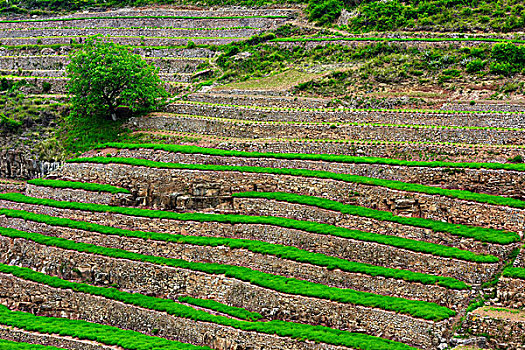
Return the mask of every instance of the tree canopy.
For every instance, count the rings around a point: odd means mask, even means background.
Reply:
[[[117,107],[127,107],[133,112],[141,112],[155,109],[163,101],[167,94],[158,75],[158,69],[147,63],[141,56],[132,53],[130,49],[112,42],[103,41],[103,37],[97,36],[88,39],[81,49],[74,52],[70,55],[70,63],[67,67],[67,74],[70,79],[69,86],[69,92],[71,96],[72,114],[78,116],[84,116],[99,117],[117,120]]]

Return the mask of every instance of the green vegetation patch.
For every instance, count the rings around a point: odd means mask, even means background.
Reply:
[[[184,164],[159,162],[141,159],[116,157],[94,157],[90,158],[75,158],[66,161],[70,163],[128,164],[127,165],[169,169],[182,169],[208,171],[227,171],[253,173],[260,173],[286,175],[330,179],[352,183],[374,186],[378,186],[401,191],[420,193],[443,196],[482,203],[512,207],[517,208],[525,208],[525,201],[517,199],[498,196],[461,190],[444,189],[442,188],[393,180],[379,179],[361,176],[303,169],[278,168],[243,166],[206,165],[200,164]]]
[[[251,312],[243,308],[234,307],[230,306],[217,302],[213,300],[196,298],[186,296],[177,298],[178,301],[212,310],[226,314],[235,317],[246,320],[252,321],[256,321],[264,317],[260,314],[255,312]]]
[[[525,268],[520,268],[509,266],[511,267],[507,267],[503,272],[503,276],[508,277],[514,278],[521,279],[525,280]]]
[[[517,233],[501,230],[479,227],[456,224],[421,218],[396,216],[390,212],[377,210],[353,205],[343,204],[339,202],[323,198],[282,192],[244,192],[231,194],[233,197],[246,198],[261,198],[288,202],[313,206],[325,209],[338,211],[344,214],[352,215],[370,218],[382,221],[388,221],[411,226],[431,229],[436,232],[444,232],[463,237],[471,238],[483,242],[489,242],[503,244],[507,244],[519,241],[519,236]]]
[[[270,225],[299,230],[322,235],[326,235],[382,244],[426,254],[480,263],[496,263],[500,260],[492,255],[477,254],[469,251],[422,241],[418,241],[404,238],[348,229],[331,225],[285,218],[258,216],[191,213],[176,213],[158,210],[152,210],[83,203],[56,201],[55,200],[35,198],[16,193],[0,194],[0,200],[5,200],[23,203],[48,206],[57,208],[101,212],[109,212],[132,216],[202,222],[216,222],[232,224],[253,224]]]
[[[151,232],[133,231],[85,222],[16,210],[0,209],[0,215],[56,226],[66,227],[104,234],[153,240],[183,244],[189,244],[201,246],[225,246],[235,249],[245,249],[255,253],[271,255],[281,258],[328,268],[329,269],[339,269],[346,272],[366,274],[372,276],[382,276],[388,278],[400,279],[411,282],[417,282],[428,285],[438,284],[443,287],[454,289],[470,289],[469,285],[454,278],[431,275],[399,269],[389,268],[351,261],[284,245],[244,239],[208,237]]]
[[[29,184],[37,186],[56,188],[63,188],[80,189],[88,191],[99,192],[107,192],[113,194],[121,193],[128,194],[131,192],[126,189],[110,185],[102,184],[91,183],[87,183],[72,181],[55,180],[47,179],[35,179],[27,182]]]
[[[53,346],[46,346],[35,344],[25,343],[21,342],[17,342],[1,339],[0,340],[0,350],[64,350]]]

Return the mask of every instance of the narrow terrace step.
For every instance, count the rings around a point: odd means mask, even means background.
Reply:
[[[269,122],[259,122],[199,116],[155,113],[145,117],[131,119],[130,124],[138,130],[165,130],[179,132],[191,132],[224,137],[249,138],[259,139],[272,138],[305,139],[303,138],[318,139],[374,140],[387,141],[392,140],[414,142],[443,142],[485,144],[504,144],[525,145],[525,129],[499,128],[456,127],[422,125],[369,124],[365,123],[321,123]]]
[[[145,254],[196,262],[208,262],[247,267],[253,270],[310,281],[340,288],[348,288],[360,291],[415,300],[421,300],[441,305],[460,311],[477,292],[469,290],[469,285],[454,279],[431,275],[418,274],[405,270],[386,269],[373,265],[366,265],[333,258],[320,254],[312,254],[302,250],[254,241],[245,241],[233,239],[223,239],[188,237],[149,233],[151,246],[145,247],[143,237],[147,235],[141,231],[127,231],[111,229],[107,226],[90,225],[84,222],[73,222],[67,219],[59,220],[51,216],[23,214],[17,211],[1,210],[0,226],[69,239],[75,237],[76,242],[95,242],[99,245],[114,248],[123,247],[128,250]],[[173,295],[173,290],[166,285],[147,286],[134,284],[136,280],[128,280],[107,270],[102,271],[102,265],[98,264],[81,276],[68,273],[67,278],[83,278],[99,284],[116,284],[126,289],[161,295]],[[49,258],[45,256],[37,257],[37,251],[20,249],[25,252],[24,261],[45,261]],[[336,269],[328,269],[324,266],[323,260],[331,262]],[[91,232],[75,228],[76,226],[92,226]],[[294,258],[293,254],[302,255],[305,259]],[[119,238],[117,234],[129,235],[125,238]],[[114,232],[115,236],[101,231]],[[41,221],[31,221],[31,216]],[[14,218],[18,215],[26,220]],[[283,254],[276,254],[279,250]],[[64,225],[57,226],[59,222]],[[71,228],[65,227],[67,223]]]
[[[131,158],[83,158],[67,164],[60,169],[60,176],[90,182],[121,185],[133,191],[148,205],[174,208],[178,206],[177,197],[196,198],[195,209],[214,207],[221,204],[227,205],[232,192],[262,191],[267,192],[282,191],[316,196],[375,209],[390,211],[397,215],[422,217],[456,223],[482,226],[519,232],[523,230],[525,214],[522,201],[502,197],[479,194],[463,191],[454,191],[419,185],[369,178],[353,177],[345,174],[310,172],[310,170],[214,166],[210,165],[189,165],[173,163],[159,163]],[[467,198],[478,202],[463,200],[458,198]]]
[[[191,94],[186,97],[187,101],[192,102],[196,102],[216,104],[222,104],[244,106],[272,107],[285,108],[309,108],[326,108],[331,101],[331,99],[294,97],[278,96],[267,96],[263,97],[256,95],[239,95],[223,94],[219,91],[212,91],[208,93],[199,93]]]
[[[251,282],[244,282],[238,277],[225,277],[221,274],[206,273],[172,266],[161,266],[163,260],[169,265],[169,259],[157,258],[158,265],[134,260],[132,253],[126,253],[129,259],[105,256],[101,247],[96,249],[101,253],[95,254],[81,253],[72,249],[65,249],[32,242],[32,239],[8,238],[0,235],[0,245],[3,256],[9,251],[13,258],[19,258],[17,264],[38,271],[42,270],[51,275],[78,282],[101,286],[116,285],[119,290],[129,291],[177,302],[180,296],[211,300],[232,307],[242,308],[256,317],[238,315],[246,319],[289,320],[299,323],[315,325],[320,323],[336,329],[355,329],[359,319],[357,315],[351,315],[352,311],[361,314],[374,313],[378,316],[385,312],[387,318],[393,312],[402,318],[409,316],[405,321],[416,323],[423,318],[433,319],[438,324],[456,314],[451,310],[433,303],[399,298],[386,297],[371,293],[364,293],[343,289],[338,290],[345,294],[361,294],[362,301],[352,302],[342,302],[336,299],[330,302],[314,296],[308,297],[280,292],[273,289],[258,287],[258,275],[252,272],[247,278]],[[468,302],[469,292],[464,290],[464,297],[455,299],[461,302],[455,309],[465,308]],[[372,305],[374,299],[383,300],[391,305]],[[273,278],[275,287],[279,285],[277,275],[267,274],[267,278]],[[287,279],[291,283],[300,286],[296,280]],[[310,288],[314,289],[316,285],[309,282]],[[318,283],[317,289],[325,287]],[[186,265],[207,265],[190,263]],[[220,265],[227,269],[229,265]],[[29,251],[27,256],[22,252]],[[323,315],[331,315],[323,319]],[[365,326],[366,333],[369,328]]]
[[[4,326],[0,324],[0,348],[4,345],[4,349],[17,350],[59,350],[58,348],[62,349],[79,350],[123,350],[124,348],[115,346],[102,344],[92,341],[76,339],[72,337],[41,333],[29,331],[23,329]],[[18,343],[22,343],[22,345],[16,344]]]
[[[178,37],[174,38],[156,37],[137,37],[132,36],[128,37],[111,37],[112,41],[121,45],[140,46],[159,47],[186,46],[189,41],[193,41],[197,45],[225,45],[230,43],[248,39],[250,37]],[[78,37],[70,37],[58,36],[56,37],[45,37],[41,38],[37,37],[15,38],[2,38],[1,40],[2,44],[11,46],[30,45],[54,45],[58,44],[63,45],[69,45],[75,42],[79,42],[80,38]]]
[[[288,20],[289,15],[272,15],[252,16],[248,14],[238,14],[235,16],[228,16],[218,15],[211,13],[201,12],[200,14],[182,15],[162,15],[158,16],[136,15],[127,16],[119,15],[109,15],[93,14],[83,17],[62,17],[42,19],[0,20],[0,29],[27,28],[46,28],[51,26],[70,27],[108,27],[119,28],[142,27],[155,27],[198,28],[210,27],[212,28],[235,27],[250,27],[266,29],[280,26]]]
[[[241,216],[237,217],[212,215],[179,214],[169,213],[162,215],[158,212],[143,211],[130,208],[100,207],[78,203],[49,201],[27,197],[0,195],[2,208],[27,210],[33,207],[23,203],[75,209],[89,210],[97,212],[112,212],[141,217],[145,216],[154,218],[165,217],[171,218],[177,233],[194,232],[193,235],[228,237],[247,239],[294,246],[298,248],[320,253],[343,259],[393,268],[399,268],[433,275],[437,270],[442,275],[478,284],[489,279],[498,269],[498,259],[493,256],[478,255],[465,250],[383,235],[352,231],[327,225],[290,220],[259,217]],[[162,230],[162,226],[154,224],[150,228],[138,227],[139,230]],[[130,218],[123,219],[133,230],[138,228],[128,223]],[[112,222],[102,222],[103,225],[109,226],[116,225]]]
[[[158,311],[159,307],[151,302],[159,299],[135,294],[131,295],[111,289],[96,287],[84,287],[73,283],[47,277],[45,283],[37,283],[13,276],[13,273],[19,274],[20,268],[11,268],[5,265],[1,268],[9,273],[0,273],[0,289],[3,294],[9,290],[11,303],[18,303],[26,299],[28,295],[40,295],[44,301],[38,309],[35,304],[23,305],[27,307],[35,307],[36,312],[42,311],[42,306],[53,305],[60,300],[66,312],[75,313],[80,320],[86,318],[111,325],[118,323],[120,327],[148,333],[151,328],[161,329],[165,338],[184,341],[225,349],[221,344],[225,338],[237,343],[242,339],[248,344],[256,344],[266,349],[343,349],[344,347],[327,346],[326,342],[345,344],[350,348],[377,349],[386,349],[389,344],[391,349],[410,349],[406,346],[379,338],[322,327],[313,333],[310,325],[293,324],[296,330],[290,330],[287,325],[280,322],[255,322],[236,320],[222,316],[216,316],[175,303],[164,301],[169,313]],[[419,342],[423,340],[430,344],[432,338],[442,334],[446,321],[437,324],[429,321],[418,324],[410,323],[408,319],[393,314],[390,318],[397,318],[397,322],[402,323],[421,338],[414,339]],[[302,339],[317,340],[316,343],[297,340],[274,335],[274,333],[291,335]],[[79,288],[74,292],[68,289],[58,289],[49,284],[61,283],[65,288]],[[110,293],[111,297],[97,297],[91,294],[86,294],[87,288],[92,293],[105,296]],[[393,320],[380,320],[390,326]],[[33,274],[35,278],[43,279],[42,274]],[[366,319],[373,317],[378,315],[368,315]],[[396,337],[403,337],[400,333]],[[115,298],[122,300],[116,302]],[[249,328],[250,332],[244,331]]]
[[[270,106],[265,108],[258,105],[228,104],[228,100],[217,98],[214,103],[195,101],[182,101],[172,102],[168,107],[167,111],[182,114],[210,116],[232,119],[260,121],[299,122],[326,122],[337,123],[344,122],[413,125],[478,127],[490,127],[521,128],[525,127],[525,113],[487,112],[470,111],[466,112],[456,111],[422,110],[363,110],[343,108],[297,108],[283,107],[279,100],[287,100],[283,98],[276,101],[277,105]]]
[[[489,346],[497,349],[522,350],[525,348],[525,311],[517,309],[511,309],[489,306],[485,306],[467,314],[466,318],[461,328],[470,334],[486,337]]]
[[[379,157],[412,160],[471,162],[471,161],[504,163],[522,153],[524,146],[510,145],[492,145],[426,142],[369,141],[353,140],[305,139],[292,139],[269,138],[262,140],[247,138],[219,137],[188,132],[152,131],[142,131],[134,133],[141,136],[143,142],[156,142],[166,144],[187,144],[229,150],[282,153],[294,153],[317,154],[324,153],[342,155]]]
[[[12,39],[19,38],[29,38],[36,37],[42,39],[52,37],[59,37],[84,38],[99,34],[111,37],[133,37],[156,38],[191,37],[226,37],[230,38],[241,37],[250,37],[261,32],[261,29],[248,26],[230,27],[223,27],[183,28],[164,28],[160,27],[156,28],[147,27],[143,28],[124,28],[102,27],[62,27],[54,26],[56,27],[36,28],[14,28],[6,30],[0,30],[0,39],[8,38]]]
[[[210,348],[200,347],[168,340],[157,336],[151,336],[141,333],[89,322],[69,319],[64,317],[52,317],[36,316],[30,313],[17,311],[13,311],[2,305],[0,308],[0,324],[2,328],[10,330],[12,335],[20,333],[25,337],[31,337],[33,334],[40,339],[51,339],[57,337],[56,334],[60,334],[60,340],[64,343],[68,344],[68,349],[77,349],[74,344],[78,343],[87,346],[79,349],[93,350],[89,347],[89,344],[95,344],[95,340],[107,349],[111,349],[120,350],[124,349],[131,350],[162,349],[171,350],[209,350]],[[67,343],[69,338],[74,341]],[[145,333],[151,334],[151,329]]]
[[[120,144],[108,144],[118,149],[100,150],[92,156],[105,156],[135,158],[164,162],[191,164],[206,164],[261,167],[306,169],[348,174],[436,186],[443,188],[457,189],[525,199],[525,166],[520,172],[517,165],[513,171],[510,163],[507,169],[486,169],[494,163],[489,163],[479,169],[468,168],[468,164],[453,164],[449,162],[435,163],[415,162],[409,166],[403,166],[404,162],[388,159],[346,158],[350,162],[344,163],[329,155],[319,155],[319,159],[308,160],[309,154],[298,154],[295,158],[290,155],[287,160],[283,155],[272,153],[255,154],[250,152],[240,153],[240,157],[235,157],[235,153],[211,148],[172,147],[173,151],[163,151],[162,146],[138,149],[119,149]],[[135,145],[130,145],[134,148],[141,146]]]
[[[68,56],[62,55],[42,55],[38,56],[0,56],[0,70],[16,70],[20,69],[25,70],[63,70],[69,62]],[[145,60],[158,67],[162,73],[183,73],[192,72],[196,69],[198,65],[206,61],[206,58],[172,58],[168,57],[164,58],[160,57],[149,57]]]

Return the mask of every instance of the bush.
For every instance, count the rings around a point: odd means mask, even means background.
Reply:
[[[320,25],[323,25],[334,22],[340,15],[344,5],[342,0],[325,0],[321,2],[314,0],[310,0],[309,4],[307,8],[308,16],[309,21],[315,22]]]
[[[466,67],[466,71],[469,73],[476,73],[481,71],[484,69],[485,63],[483,60],[479,59],[475,59],[467,63]]]
[[[510,63],[506,63],[492,62],[490,65],[490,72],[496,74],[500,74],[506,76],[510,76],[514,71],[512,66]]]
[[[46,93],[50,91],[52,86],[51,83],[47,82],[43,82],[42,85],[42,90],[45,94]]]

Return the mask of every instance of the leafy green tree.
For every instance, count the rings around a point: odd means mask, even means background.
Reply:
[[[317,23],[320,25],[324,25],[335,21],[339,17],[344,6],[343,0],[326,0],[322,1],[314,0],[310,0],[307,9],[309,16],[309,20]]]
[[[143,112],[156,109],[168,95],[158,75],[158,69],[148,64],[141,56],[134,54],[126,47],[110,42],[105,42],[101,36],[88,38],[83,48],[70,54],[70,63],[67,68],[67,74],[70,79],[69,86],[69,91],[71,95],[72,117],[93,116],[116,120],[118,107],[125,106],[133,112]]]

